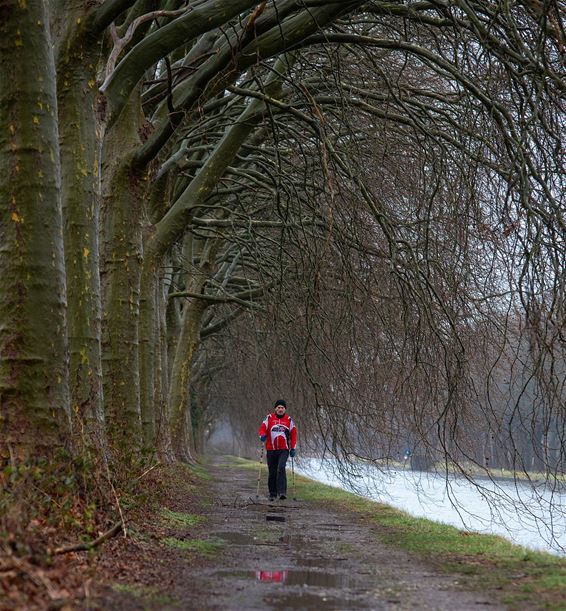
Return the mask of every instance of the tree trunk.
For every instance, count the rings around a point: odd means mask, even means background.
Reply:
[[[203,393],[193,389],[193,395],[191,405],[191,413],[193,428],[194,444],[197,454],[201,454],[204,452],[205,438],[206,414],[206,400]]]
[[[158,299],[158,314],[159,342],[158,365],[156,368],[155,400],[157,424],[157,446],[160,457],[164,462],[169,463],[174,461],[174,456],[172,444],[170,422],[167,400],[167,393],[169,386],[169,372],[168,357],[166,312],[167,308],[167,295],[169,282],[159,284]]]
[[[171,416],[172,439],[174,451],[177,458],[184,461],[191,461],[194,453],[194,442],[191,419],[189,385],[192,361],[200,340],[200,331],[202,318],[207,306],[205,300],[193,299],[185,306],[183,314],[180,337],[178,343],[169,384],[169,409]],[[194,286],[190,289],[199,289]]]
[[[82,448],[92,448],[104,457],[105,438],[102,390],[101,341],[101,306],[99,260],[100,156],[102,128],[97,119],[97,91],[96,82],[100,44],[93,44],[78,23],[84,23],[84,8],[73,14],[65,40],[59,45],[58,70],[58,90],[65,252],[68,304],[68,327],[70,358],[69,378],[72,415],[76,419],[75,434],[79,438],[74,441]]]
[[[48,455],[65,441],[69,431],[69,405],[66,326],[66,295],[62,222],[55,66],[44,0],[1,0],[0,5],[0,175],[0,200],[3,204],[0,214],[0,455],[4,459],[10,456],[12,460]]]
[[[139,124],[139,105],[134,100],[106,137],[103,158],[102,258],[101,270],[103,294],[102,343],[103,356],[104,405],[108,434],[114,448],[122,456],[134,456],[142,447],[140,399],[139,354],[139,309],[142,248],[142,178],[132,172],[129,162],[132,153],[139,144],[138,128]]]
[[[140,398],[144,447],[149,448],[155,448],[156,439],[155,389],[157,342],[159,337],[158,328],[158,302],[157,295],[159,283],[157,268],[149,260],[149,265],[144,264],[142,268],[141,285],[140,312]]]

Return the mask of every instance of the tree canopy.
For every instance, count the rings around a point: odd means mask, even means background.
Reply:
[[[565,381],[564,55],[564,7],[555,0],[493,1],[145,0],[74,1],[0,0],[0,197],[5,203],[0,219],[0,408],[2,461],[16,463],[48,455],[61,446],[109,465],[127,464],[132,473],[147,456],[191,461],[219,422],[229,421],[245,447],[274,396],[287,393],[305,429],[304,450],[330,451],[339,458],[394,459],[408,446],[427,464],[437,459],[543,471],[551,478],[564,471]]]

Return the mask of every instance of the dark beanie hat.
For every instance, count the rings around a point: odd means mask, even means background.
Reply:
[[[274,407],[276,407],[280,405],[286,408],[286,401],[282,399],[280,399],[275,402]]]

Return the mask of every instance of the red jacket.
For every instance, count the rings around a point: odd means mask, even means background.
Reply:
[[[267,415],[263,421],[259,429],[259,436],[267,436],[266,445],[266,450],[295,449],[297,438],[297,429],[292,418],[288,414],[284,414],[280,419],[276,414],[272,413]]]

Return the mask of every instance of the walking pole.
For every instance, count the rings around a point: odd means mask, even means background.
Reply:
[[[256,499],[260,498],[259,497],[260,478],[261,476],[261,469],[263,458],[264,446],[262,442],[261,447],[261,449],[259,462],[259,466],[257,480],[257,484]]]
[[[294,457],[291,457],[292,471],[292,478],[293,496],[293,500],[296,501],[297,500],[296,496],[295,481],[294,462]]]

